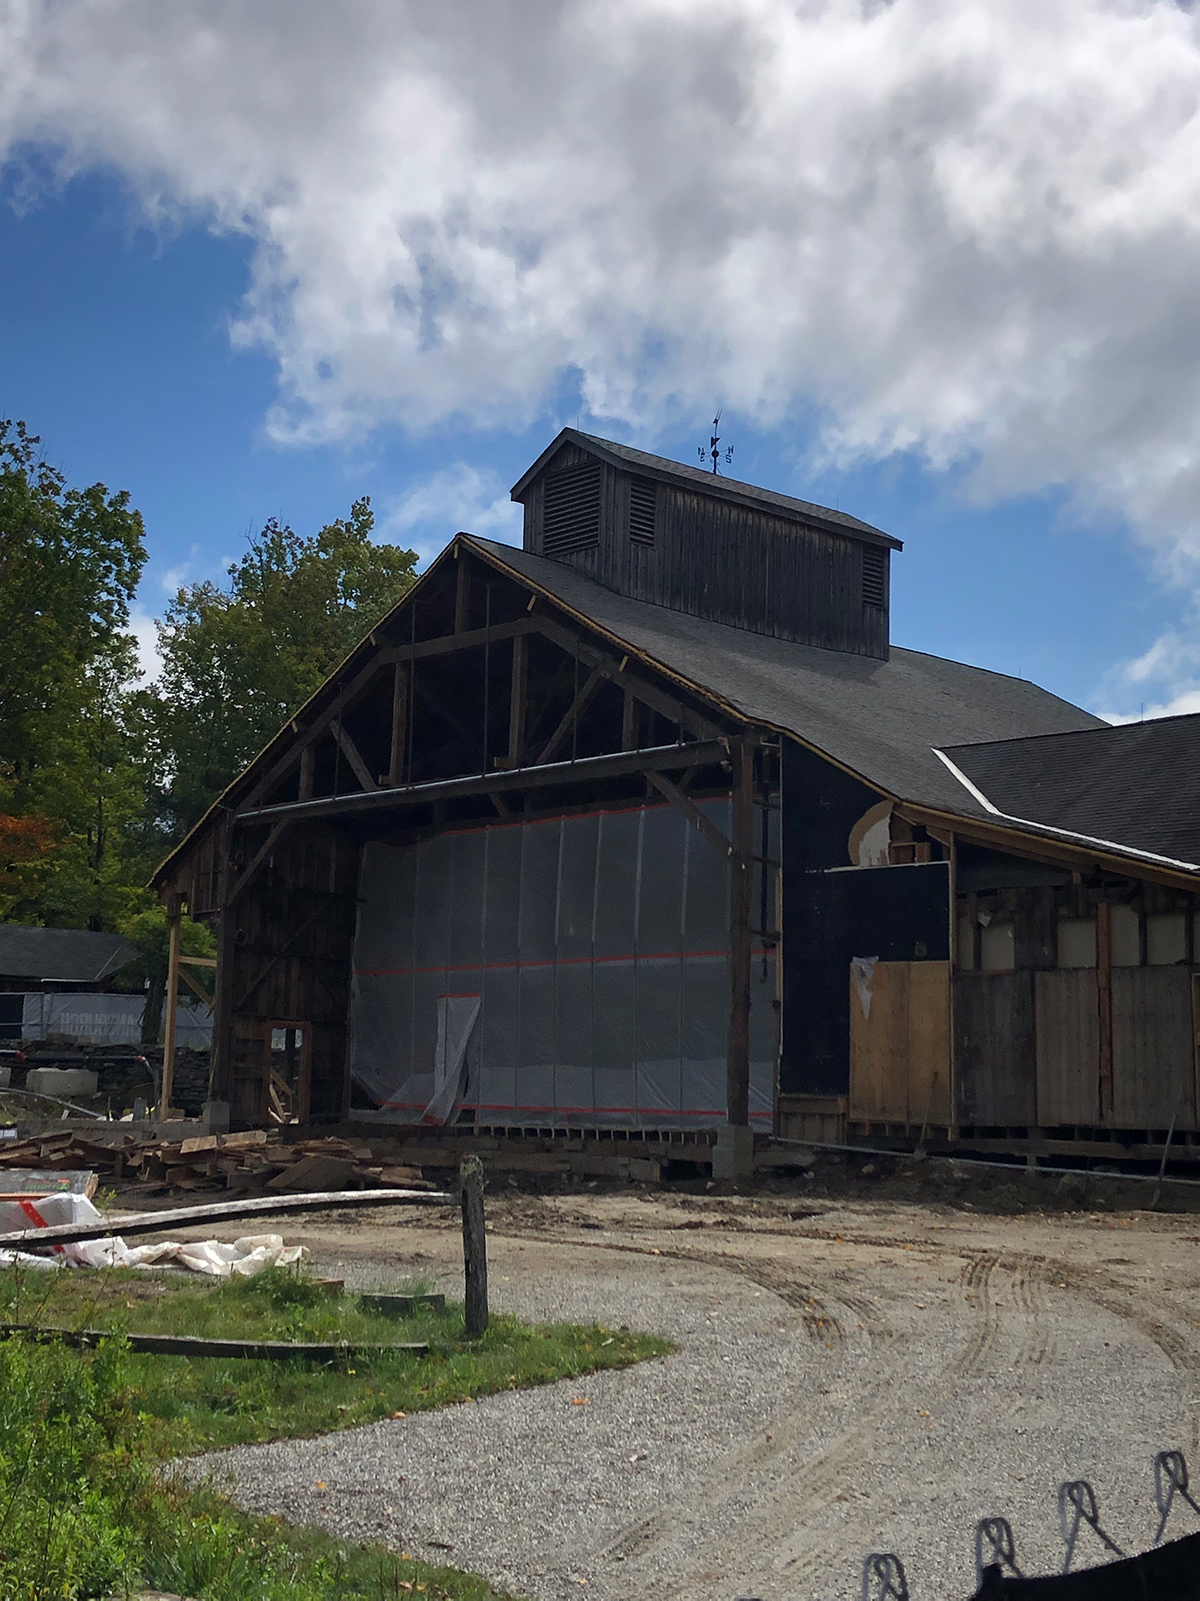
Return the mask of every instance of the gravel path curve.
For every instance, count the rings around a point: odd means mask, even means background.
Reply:
[[[1095,1484],[1105,1524],[1131,1545],[1148,1544],[1152,1532],[1149,1459],[1163,1445],[1194,1448],[1200,1378],[1191,1245],[1181,1237],[1159,1242],[1174,1279],[1139,1282],[1136,1258],[1105,1258],[1108,1227],[1007,1219],[949,1220],[926,1211],[831,1210],[821,1219],[759,1219],[729,1200],[682,1220],[669,1204],[600,1197],[495,1209],[490,1245],[493,1304],[528,1318],[621,1323],[671,1336],[680,1352],[635,1368],[495,1397],[312,1440],[246,1447],[194,1460],[188,1471],[210,1473],[244,1505],[480,1572],[505,1589],[543,1601],[578,1595],[682,1601],[753,1595],[772,1601],[841,1601],[856,1596],[864,1552],[892,1548],[904,1557],[915,1601],[970,1593],[974,1520],[1001,1511],[1013,1521],[1026,1570],[1050,1571],[1060,1559],[1053,1495],[1060,1479],[1085,1475]],[[455,1291],[457,1243],[452,1230],[423,1223],[312,1236],[317,1257],[360,1287],[415,1269]]]

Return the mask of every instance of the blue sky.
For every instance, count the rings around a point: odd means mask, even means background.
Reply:
[[[370,493],[382,534],[434,553],[457,528],[517,538],[507,488],[565,422],[691,463],[719,403],[736,476],[849,510],[905,540],[893,579],[893,640],[1028,678],[1107,715],[1200,709],[1200,37],[1194,17],[1166,0],[1003,9],[980,0],[895,0],[886,8],[833,0],[798,9],[785,0],[518,0],[461,28],[460,7],[366,0],[350,9],[267,0],[258,8],[67,0],[0,26],[0,414],[24,418],[71,480],[127,488],[146,519],[150,557],[137,614],[143,637],[176,583],[218,576],[252,529],[274,514],[306,533]]]
[[[128,488],[145,518],[150,559],[139,599],[143,616],[160,615],[170,587],[182,581],[218,576],[252,529],[276,514],[304,533],[345,512],[356,495],[370,493],[382,528],[428,555],[457,530],[456,514],[502,496],[559,427],[568,422],[693,463],[710,419],[700,412],[691,431],[638,432],[590,416],[569,397],[517,432],[449,424],[421,436],[387,425],[351,445],[278,444],[263,428],[276,384],[275,364],[265,353],[232,349],[228,327],[247,285],[248,245],[195,226],[157,232],[139,221],[124,187],[113,177],[88,176],[0,215],[0,414],[24,417],[71,480]],[[1179,610],[1179,596],[1154,579],[1119,524],[1100,528],[1063,513],[1060,497],[1046,493],[979,507],[961,489],[961,472],[935,473],[908,455],[847,471],[805,469],[812,425],[762,430],[727,408],[721,430],[736,452],[727,473],[853,512],[906,541],[894,567],[893,634],[895,642],[1031,678],[1084,705],[1111,706],[1105,680],[1115,663],[1144,651]],[[520,523],[498,524],[501,508],[474,531],[518,541]],[[463,481],[462,467],[479,473],[480,486]],[[1138,715],[1129,697],[1116,710]],[[420,498],[436,503],[418,516]]]

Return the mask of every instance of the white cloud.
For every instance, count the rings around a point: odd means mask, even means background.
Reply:
[[[158,646],[158,637],[154,618],[142,607],[135,604],[130,613],[129,632],[133,635],[136,642],[139,663],[143,676],[140,686],[147,687],[158,677],[163,665]]]
[[[1122,664],[1109,675],[1102,692],[1105,709],[1099,713],[1114,722],[1129,722],[1149,718],[1200,712],[1200,606],[1199,602],[1186,627],[1168,629],[1140,656]]]
[[[226,0],[11,0],[0,16],[0,150],[31,142],[56,151],[60,173],[102,164],[123,174],[150,214],[192,216],[253,241],[253,280],[232,332],[277,359],[280,394],[268,424],[280,440],[356,439],[377,423],[523,425],[573,380],[591,414],[646,433],[717,396],[769,426],[802,408],[823,418],[822,450],[841,462],[913,450],[937,468],[968,465],[977,494],[997,497],[1062,485],[1084,513],[1127,518],[1169,582],[1194,584],[1200,569],[1200,25],[1191,7],[1165,0],[510,0],[483,6],[456,0],[261,0],[252,7]]]
[[[522,507],[512,502],[508,490],[497,473],[479,470],[467,463],[457,463],[410,489],[388,509],[382,521],[381,533],[391,540],[406,539],[414,542],[423,562],[441,549],[455,532],[464,531],[507,543],[520,542],[522,525]]]

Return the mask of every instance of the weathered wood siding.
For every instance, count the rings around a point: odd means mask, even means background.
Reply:
[[[1165,1130],[1175,1116],[1177,1130],[1196,1129],[1195,1051],[1192,1006],[1192,973],[1186,966],[1113,968],[1112,975],[1114,1126]]]
[[[955,979],[956,1079],[959,1122],[965,1125],[1028,1127],[1037,1124],[1037,1069],[1034,1017],[1034,974],[1026,970],[1006,973],[960,972]]]
[[[1037,1099],[1038,1123],[1042,1126],[1076,1125],[1093,1126],[1099,1123],[1099,1009],[1096,971],[1092,968],[1035,972],[1035,1008],[1037,1051]]]
[[[220,989],[214,1038],[216,1087],[231,1104],[231,1116],[241,1124],[262,1122],[264,1061],[269,1052],[270,1026],[306,1024],[310,1037],[310,1110],[313,1121],[339,1119],[345,1095],[350,963],[355,918],[359,848],[354,840],[326,825],[296,823],[282,838],[268,862],[223,916],[228,922],[220,931]]]
[[[653,546],[630,539],[630,482],[637,474],[602,466],[599,539],[595,547],[555,556],[616,591],[634,598],[763,634],[850,653],[886,659],[888,648],[888,551],[883,549],[883,606],[864,604],[863,540],[765,512],[752,506],[662,482],[657,484]],[[525,548],[543,554],[543,487],[546,475],[589,459],[577,446],[566,445],[525,495]]]

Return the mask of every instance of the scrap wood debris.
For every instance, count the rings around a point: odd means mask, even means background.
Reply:
[[[0,1151],[0,1193],[4,1188],[3,1172],[8,1169],[71,1170],[88,1169],[121,1188],[194,1191],[220,1189],[251,1193],[327,1191],[358,1188],[399,1187],[435,1190],[418,1168],[377,1163],[368,1144],[332,1136],[288,1143],[266,1130],[199,1136],[176,1141],[129,1136],[110,1144],[76,1131],[46,1134],[4,1144]]]

